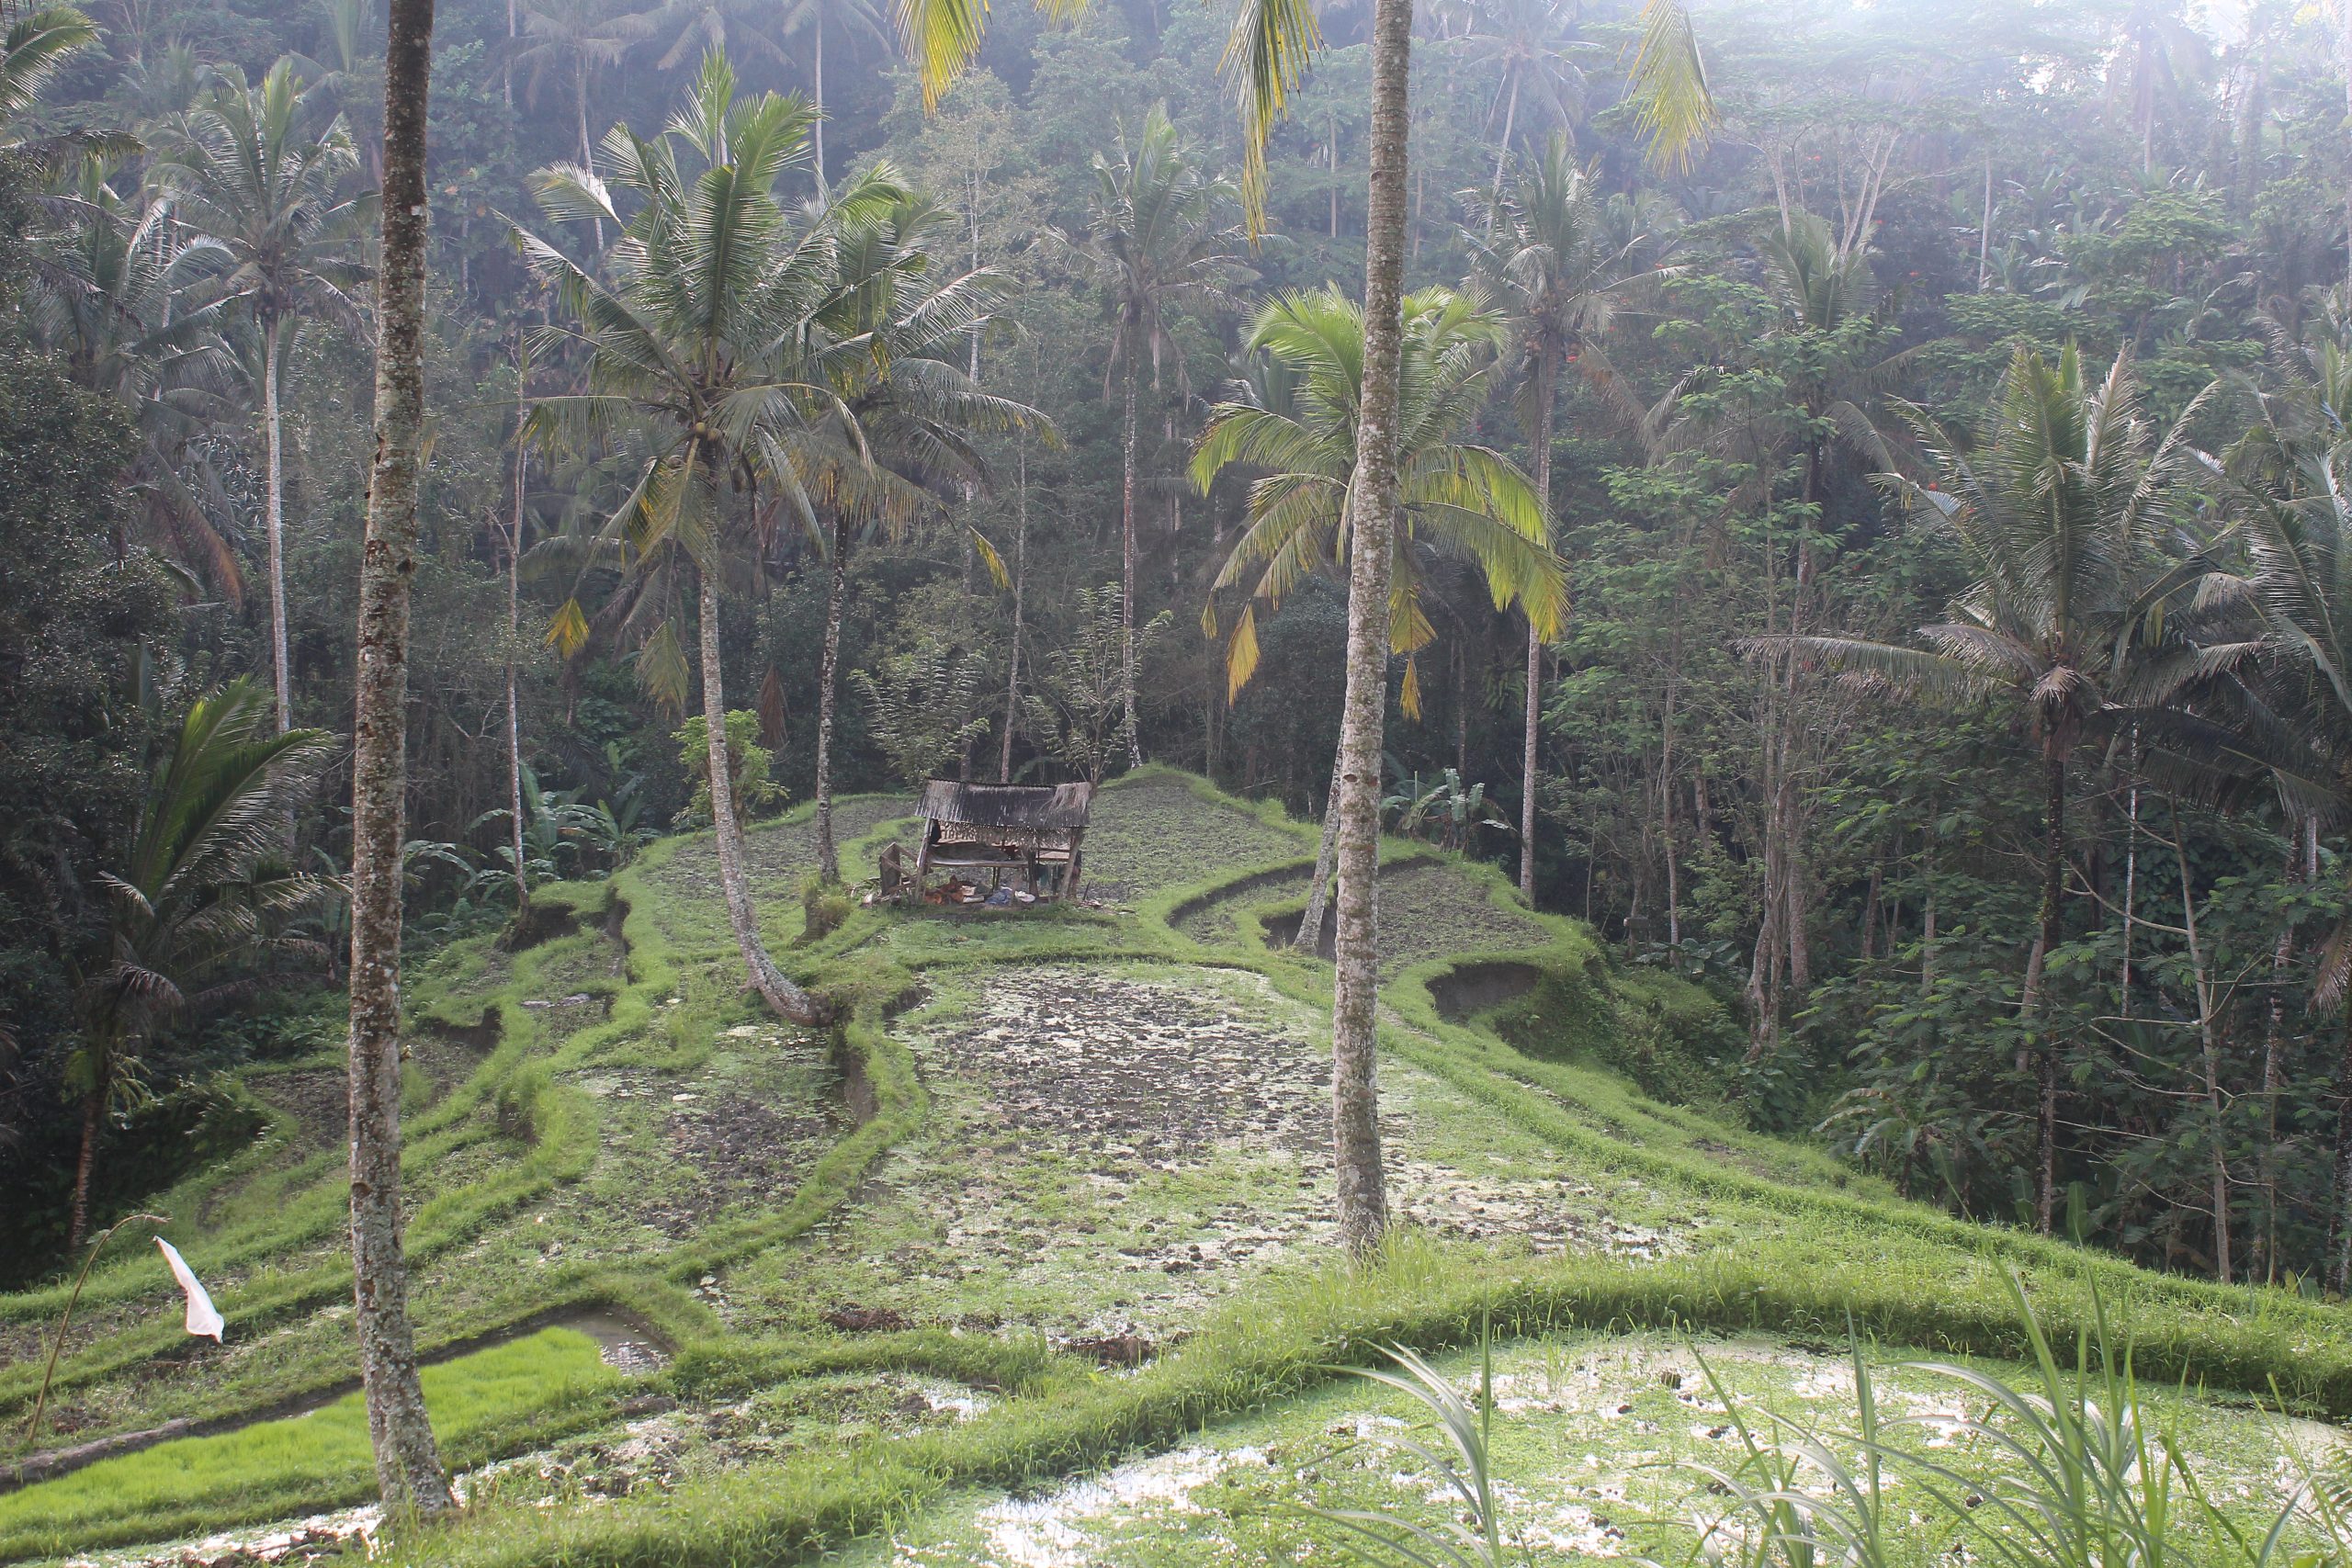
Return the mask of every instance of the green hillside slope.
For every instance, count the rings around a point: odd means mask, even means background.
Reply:
[[[1300,906],[1313,831],[1174,773],[1148,769],[1103,791],[1086,846],[1090,888],[1104,904],[1012,913],[865,908],[805,947],[797,888],[815,854],[806,812],[750,836],[772,942],[795,971],[843,1003],[834,1037],[782,1026],[742,993],[707,839],[665,840],[609,883],[545,889],[528,944],[456,943],[413,975],[407,1165],[418,1334],[429,1355],[460,1354],[545,1325],[629,1324],[619,1373],[532,1387],[475,1357],[447,1361],[435,1395],[463,1408],[453,1462],[541,1458],[476,1475],[466,1521],[400,1549],[413,1562],[760,1562],[897,1528],[932,1562],[990,1561],[989,1500],[1225,1429],[1202,1452],[1292,1451],[1366,1397],[1329,1388],[1329,1366],[1386,1341],[1459,1348],[1493,1322],[1526,1404],[1562,1417],[1526,1459],[1566,1475],[1589,1449],[1612,1476],[1697,1443],[1658,1375],[1693,1331],[1738,1335],[1740,1379],[1823,1404],[1849,1327],[1883,1345],[1999,1359],[2024,1348],[2004,1276],[2019,1269],[2043,1323],[2064,1334],[2089,1319],[2094,1290],[2129,1323],[2142,1374],[2216,1395],[2280,1397],[2312,1417],[2352,1416],[2352,1342],[2335,1306],[2160,1276],[1908,1203],[1824,1156],[1643,1090],[1701,1091],[1733,1043],[1715,1003],[1668,976],[1615,971],[1580,926],[1528,910],[1491,871],[1398,842],[1384,871],[1384,1129],[1403,1235],[1388,1256],[1351,1274],[1329,1257],[1326,965],[1267,940]],[[167,1280],[133,1248],[94,1273],[63,1351],[45,1445],[126,1444],[73,1476],[0,1493],[0,1561],[49,1557],[345,1506],[369,1492],[363,1452],[264,1441],[247,1422],[342,1393],[352,1371],[337,1064],[325,1058],[250,1075],[241,1089],[267,1125],[254,1145],[155,1201],[231,1325],[220,1348],[183,1337]],[[62,1290],[0,1296],[0,1430],[27,1419]],[[2259,1423],[2201,1400],[2182,1417],[2201,1450],[2248,1474],[2268,1463]],[[904,801],[867,797],[839,808],[850,875],[909,829]],[[1611,1356],[1607,1391],[1634,1414],[1612,1427],[1555,1389]],[[159,1466],[234,1462],[242,1479],[191,1494]],[[1266,1488],[1220,1458],[1199,1484]],[[158,1432],[231,1447],[127,1451]]]

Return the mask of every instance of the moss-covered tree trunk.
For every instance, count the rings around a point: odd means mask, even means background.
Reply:
[[[385,141],[372,462],[359,587],[355,721],[349,1038],[349,1166],[356,1319],[362,1381],[379,1491],[388,1518],[437,1517],[455,1507],[425,1409],[409,1316],[401,1212],[400,1047],[407,661],[424,421],[424,288],[427,236],[426,116],[434,0],[390,0],[386,61]]]
[[[732,797],[718,628],[718,604],[714,569],[700,571],[698,634],[707,738],[707,762],[714,823],[714,839],[725,905],[749,981],[773,1010],[793,1022],[814,1026],[825,1021],[824,1010],[815,998],[783,975],[764,947],[744,864],[741,827]]]
[[[839,650],[845,602],[845,572],[850,534],[846,521],[837,518],[833,524],[825,626],[820,659],[818,733],[815,780],[815,825],[820,877],[830,884],[841,880],[832,818],[832,749],[839,680]]]
[[[1522,792],[1521,807],[1521,848],[1519,873],[1519,890],[1532,904],[1534,897],[1535,831],[1541,706],[1542,638],[1531,618],[1527,639],[1523,724]],[[1531,429],[1528,433],[1532,458],[1534,490],[1548,515],[1551,503],[1552,435],[1556,393],[1556,369],[1551,351],[1546,349],[1535,367],[1536,384]]]
[[[263,342],[263,395],[266,525],[273,675],[277,731],[282,734],[290,728],[290,665],[284,564],[282,425],[278,368],[281,323],[274,312],[265,321]]]
[[[1134,344],[1128,344],[1125,373],[1125,404],[1123,428],[1122,549],[1123,562],[1121,659],[1123,711],[1130,765],[1141,765],[1140,728],[1136,690],[1136,607],[1137,551],[1136,502],[1137,434],[1136,429],[1136,371]]]
[[[1401,278],[1405,248],[1411,0],[1377,0],[1374,24],[1363,371],[1353,494],[1346,690],[1340,739],[1336,870],[1339,882],[1333,1026],[1333,1117],[1340,1229],[1344,1245],[1360,1252],[1379,1241],[1386,1218],[1376,1093],[1378,801],[1389,646],[1388,596],[1397,489],[1396,451],[1401,354]]]

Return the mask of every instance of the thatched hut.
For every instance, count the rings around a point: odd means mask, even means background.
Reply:
[[[1045,786],[989,785],[927,780],[919,807],[925,824],[916,867],[914,895],[924,897],[933,873],[944,873],[975,887],[1011,887],[1037,898],[1067,897],[1077,888],[1081,870],[1081,847],[1094,788],[1090,783]]]

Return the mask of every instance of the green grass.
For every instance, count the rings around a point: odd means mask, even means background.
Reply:
[[[98,1461],[65,1477],[0,1496],[0,1562],[276,1518],[288,1513],[359,1502],[374,1495],[374,1473],[362,1395],[355,1393],[302,1416],[257,1424],[236,1432],[172,1440],[135,1453]],[[533,1445],[605,1415],[621,1377],[601,1362],[594,1341],[571,1329],[551,1328],[423,1370],[424,1388],[446,1457],[458,1466],[479,1464],[519,1441]]]
[[[2352,1416],[2352,1344],[2332,1306],[2161,1275],[1909,1203],[1816,1148],[1755,1134],[1707,1108],[1666,1100],[1722,1043],[1723,1009],[1671,976],[1617,970],[1582,926],[1530,911],[1493,869],[1394,843],[1382,1037],[1390,1104],[1411,1122],[1397,1154],[1475,1181],[1551,1184],[1562,1201],[1671,1235],[1671,1257],[1550,1256],[1407,1235],[1374,1270],[1296,1261],[1235,1271],[1181,1301],[1159,1275],[1121,1273],[1118,1249],[1178,1249],[1205,1216],[1299,1196],[1267,1160],[1223,1156],[1101,1186],[1083,1155],[993,1131],[952,1043],[1005,976],[1048,972],[1187,989],[1190,1001],[1312,1053],[1327,1049],[1329,967],[1260,941],[1264,916],[1296,909],[1312,829],[1170,770],[1148,769],[1102,793],[1088,869],[1132,914],[1059,908],[1012,918],[854,908],[834,931],[802,944],[798,884],[813,851],[807,808],[751,835],[767,936],[782,962],[842,1008],[834,1051],[865,1083],[865,1116],[839,1119],[776,1188],[664,1233],[638,1201],[700,1180],[678,1130],[744,1082],[767,1094],[815,1094],[792,1075],[744,1076],[751,1036],[783,1037],[741,989],[706,839],[665,840],[609,884],[537,894],[580,912],[580,931],[515,954],[464,942],[416,967],[408,990],[419,1026],[495,1026],[495,1043],[469,1077],[413,1086],[408,1157],[420,1341],[442,1347],[571,1305],[625,1305],[650,1319],[679,1354],[658,1385],[699,1412],[854,1373],[914,1372],[993,1391],[987,1414],[944,1428],[875,1433],[779,1458],[691,1464],[676,1486],[611,1503],[492,1497],[475,1518],[403,1547],[414,1562],[720,1564],[775,1561],[899,1522],[960,1488],[1028,1487],[1285,1404],[1385,1337],[1435,1351],[1464,1344],[1488,1313],[1510,1337],[1697,1327],[1842,1344],[1849,1317],[1882,1341],[1940,1354],[2014,1358],[2027,1351],[2001,1280],[2016,1266],[2055,1334],[2086,1320],[2092,1280],[2129,1319],[2147,1376]],[[346,1381],[351,1371],[339,1162],[275,1111],[255,1147],[164,1196],[179,1241],[231,1319],[229,1345],[155,1375],[184,1342],[151,1257],[102,1263],[60,1372],[61,1401],[76,1440],[185,1416],[224,1420]],[[255,1427],[231,1437],[238,1483],[215,1474],[173,1505],[141,1453],[118,1488],[74,1476],[0,1500],[0,1557],[166,1535],[325,1506],[366,1493],[366,1468]],[[959,1259],[931,1194],[985,1179],[1015,1208],[1009,1230],[1101,1256],[1102,1267],[1057,1272]],[[454,1464],[474,1465],[613,1418],[599,1397],[503,1417],[435,1392]],[[1136,1376],[1111,1376],[1050,1348],[1038,1331],[1149,1312],[1192,1337]],[[1458,964],[1510,962],[1543,971],[1535,991],[1468,1024],[1441,1018],[1430,987]],[[0,1299],[0,1423],[29,1404],[28,1356],[62,1295],[47,1289]],[[856,877],[904,828],[903,801],[842,803],[844,869]],[[904,1310],[908,1330],[852,1337],[825,1326],[821,1310],[847,1298]]]

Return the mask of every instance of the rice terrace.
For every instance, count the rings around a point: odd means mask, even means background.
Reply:
[[[1735,1465],[1772,1418],[1852,1420],[1849,1322],[1887,1420],[1926,1421],[1959,1463],[2001,1472],[1998,1450],[1952,1435],[1984,1414],[1968,1390],[1904,1363],[2015,1359],[2028,1348],[2003,1281],[2015,1272],[2064,1356],[2099,1297],[2131,1326],[2145,1411],[2196,1461],[2199,1484],[2250,1529],[2352,1396],[2352,1348],[2324,1304],[2170,1280],[1940,1216],[1812,1151],[1650,1099],[1604,1063],[1627,1037],[1664,1055],[1725,1050],[1723,1010],[1672,976],[1612,965],[1573,922],[1526,913],[1491,871],[1398,843],[1383,874],[1430,887],[1435,936],[1403,904],[1384,925],[1383,1124],[1401,1235],[1357,1273],[1330,1272],[1323,964],[1264,942],[1264,922],[1296,909],[1316,834],[1170,771],[1141,772],[1101,793],[1090,856],[1122,904],[1023,915],[858,909],[794,964],[851,1002],[832,1035],[782,1025],[742,996],[704,838],[663,840],[611,881],[538,889],[549,939],[519,948],[485,937],[447,946],[412,978],[408,1239],[428,1393],[469,1523],[391,1548],[415,1562],[760,1561],[824,1549],[875,1562],[1046,1563],[1279,1561],[1311,1536],[1285,1503],[1446,1512],[1439,1483],[1374,1441],[1415,1415],[1407,1395],[1336,1377],[1331,1365],[1404,1344],[1475,1380],[1481,1336],[1492,1335],[1496,1473],[1534,1561],[1638,1554],[1697,1490],[1675,1465]],[[350,1382],[339,1128],[304,1112],[303,1077],[331,1066],[296,1057],[244,1080],[261,1134],[156,1200],[234,1329],[219,1346],[183,1339],[149,1261],[108,1258],[92,1273],[59,1366],[45,1443],[0,1500],[0,1548],[11,1560],[219,1563],[311,1559],[370,1529],[372,1482]],[[7,1412],[28,1411],[62,1286],[8,1296]],[[851,877],[910,830],[906,800],[867,796],[836,808]],[[1459,1022],[1432,1001],[1453,972],[1509,960],[1544,983]],[[763,895],[796,887],[813,848],[806,811],[746,837]],[[1495,945],[1449,949],[1444,933],[1485,926]]]
[[[2352,1568],[2352,0],[0,0],[0,1568]]]

